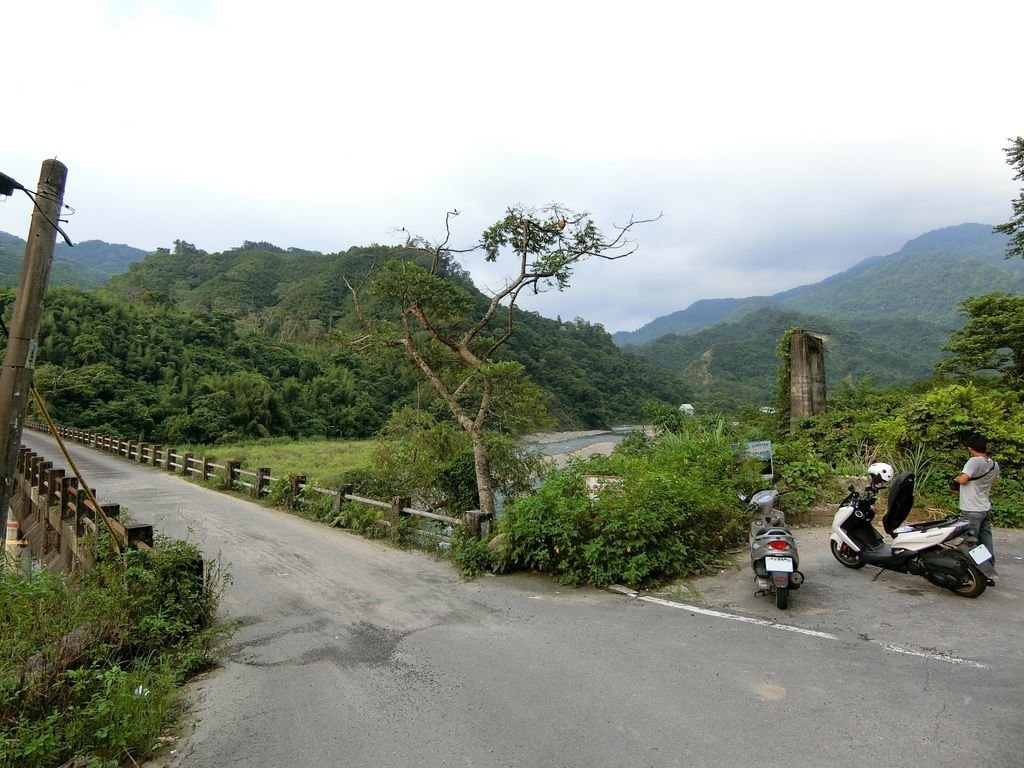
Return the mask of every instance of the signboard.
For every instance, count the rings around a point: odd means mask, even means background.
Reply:
[[[765,479],[774,478],[774,473],[771,441],[764,440],[762,441],[749,441],[744,444],[744,451],[746,456],[752,458],[760,459],[763,463],[760,473]],[[738,446],[733,445],[733,450],[738,453]]]
[[[620,487],[622,483],[622,477],[585,475],[584,478],[588,496],[592,500],[597,499],[601,492],[607,489]]]

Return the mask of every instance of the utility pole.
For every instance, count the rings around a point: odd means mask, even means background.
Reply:
[[[9,335],[0,374],[0,530],[5,530],[14,483],[14,473],[21,441],[22,429],[32,387],[38,338],[43,312],[43,300],[47,291],[68,168],[56,160],[45,160],[42,165],[19,284],[9,328]]]

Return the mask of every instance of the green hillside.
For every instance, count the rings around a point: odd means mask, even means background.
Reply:
[[[809,313],[825,313],[854,321],[875,319],[882,316],[926,320],[950,329],[963,324],[957,309],[963,298],[998,291],[1017,293],[1024,287],[1024,261],[1005,259],[1007,238],[986,225],[966,224],[926,234],[909,242],[898,252],[882,259],[873,259],[778,301],[779,307]]]
[[[72,248],[61,242],[56,243],[50,278],[50,286],[61,286],[68,285],[83,288],[97,287],[105,283],[111,276],[125,271],[131,263],[142,260],[146,255],[146,251],[126,245],[112,244],[97,240],[77,242]],[[23,239],[0,231],[0,286],[17,286],[27,243]]]
[[[851,268],[814,284],[802,286],[771,296],[696,301],[688,308],[656,319],[637,331],[616,333],[612,338],[621,346],[646,344],[665,334],[691,334],[725,321],[734,321],[765,306],[773,306],[782,310],[839,317],[852,321],[869,321],[884,316],[933,322],[948,330],[962,324],[956,308],[965,297],[997,291],[1018,292],[1024,287],[1024,261],[1004,259],[1008,237],[994,232],[992,226],[981,224],[962,224],[927,233],[908,242],[896,253],[868,258]]]
[[[906,385],[930,377],[952,330],[964,325],[958,306],[967,297],[999,291],[1014,293],[1024,292],[1024,261],[1004,259],[1007,239],[987,225],[965,224],[931,232],[909,241],[897,254],[867,259],[848,270],[811,285],[806,285],[772,296],[694,302],[689,309],[659,318],[633,334],[615,334],[616,342],[655,365],[669,369],[694,393],[695,402],[730,408],[746,404],[766,403],[774,396],[777,340],[787,328],[798,327],[826,334],[826,372],[829,388],[843,381],[854,383],[869,377],[877,386]]]
[[[649,342],[621,348],[602,327],[580,320],[568,324],[527,312],[516,312],[516,333],[499,356],[523,363],[529,376],[548,393],[551,415],[564,428],[596,428],[638,419],[645,401],[694,402],[708,409],[767,403],[775,388],[777,339],[795,325],[826,334],[826,370],[830,387],[869,378],[877,385],[905,385],[929,377],[951,330],[962,325],[956,309],[962,298],[998,290],[1019,293],[1024,285],[1024,263],[1003,259],[1006,238],[985,225],[967,224],[931,232],[907,243],[898,253],[869,259],[838,275],[773,296],[698,301],[686,310],[659,318],[633,336],[657,333]],[[161,390],[136,396],[147,436],[177,428],[176,409],[188,409],[189,381],[209,375],[253,374],[276,391],[286,379],[304,387],[319,376],[335,377],[332,360],[346,349],[341,340],[356,327],[347,279],[355,284],[372,279],[383,263],[398,256],[400,249],[375,244],[328,255],[253,241],[220,253],[208,253],[182,241],[139,259],[140,250],[88,240],[72,249],[59,246],[52,284],[88,287],[103,283],[90,302],[102,302],[101,314],[138,313],[131,322],[149,328],[163,315],[174,318],[155,347],[126,352],[113,337],[83,332],[93,320],[56,325],[54,341],[45,341],[39,362],[70,371],[104,361],[119,372],[136,371],[135,376],[101,397],[135,390],[135,378]],[[227,434],[367,434],[379,426],[392,408],[414,397],[417,378],[404,361],[394,362],[389,384],[373,378],[372,369],[347,357],[344,367],[359,387],[366,376],[365,420],[301,414],[307,403],[285,420],[213,420]],[[225,359],[205,360],[185,342],[195,325],[218,327]],[[0,232],[0,281],[16,283],[25,242]],[[80,401],[68,401],[67,417],[98,427],[99,412]],[[481,304],[487,300],[455,262],[446,265],[448,279],[461,283]],[[291,361],[266,367],[252,351],[269,348]],[[114,415],[118,402],[130,412],[133,406],[118,398],[100,415],[111,423],[125,423]],[[57,294],[80,308],[84,300],[74,294]],[[119,328],[112,336],[132,337],[134,331]],[[124,354],[146,358],[128,365]]]
[[[842,316],[830,317],[788,311],[773,307],[763,307],[735,321],[722,323],[690,335],[671,334],[630,350],[652,364],[671,370],[693,393],[693,403],[702,409],[734,409],[741,406],[770,404],[775,389],[779,362],[777,351],[778,341],[788,328],[799,327],[824,335],[827,385],[830,389],[843,381],[853,384],[868,378],[877,386],[906,385],[931,377],[934,364],[942,354],[938,348],[948,340],[949,332],[936,323],[910,319],[897,322],[884,318],[847,322]]]
[[[157,250],[97,291],[85,292],[67,287],[54,288],[49,294],[38,356],[37,383],[61,422],[144,439],[199,442],[275,435],[365,437],[373,434],[396,408],[423,401],[419,376],[403,354],[362,358],[344,339],[353,335],[356,322],[345,277],[355,284],[373,277],[385,260],[398,258],[402,249],[374,245],[326,255],[255,243],[212,255],[179,241],[173,251]],[[602,327],[579,320],[567,324],[521,311],[515,316],[516,332],[499,357],[518,361],[545,392],[555,427],[591,429],[638,421],[646,401],[681,402],[690,394],[677,377],[619,349]],[[446,264],[447,278],[469,288],[478,302],[487,302],[457,264]]]

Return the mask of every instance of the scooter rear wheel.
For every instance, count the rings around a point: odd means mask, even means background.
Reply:
[[[967,572],[961,584],[956,588],[950,587],[951,591],[958,595],[970,598],[975,598],[982,594],[985,590],[987,586],[987,579],[973,563],[968,563]]]
[[[789,595],[789,587],[776,587],[775,593],[776,605],[778,609],[783,610],[787,608]]]
[[[835,559],[847,568],[856,569],[862,568],[866,564],[859,553],[850,548],[846,543],[838,543],[834,540],[830,540],[831,551]]]

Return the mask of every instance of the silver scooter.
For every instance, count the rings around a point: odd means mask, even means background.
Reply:
[[[754,572],[755,594],[769,594],[774,596],[778,609],[786,609],[789,601],[789,592],[799,588],[804,580],[803,574],[798,570],[799,560],[795,538],[786,525],[784,513],[776,506],[781,493],[773,489],[766,489],[757,492],[750,497],[747,509],[750,519],[750,534],[749,538],[751,566]]]

